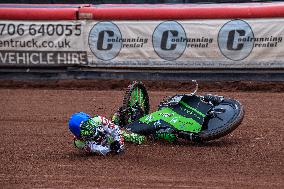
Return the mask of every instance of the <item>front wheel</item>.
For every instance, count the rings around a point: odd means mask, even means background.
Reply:
[[[213,107],[212,111],[210,113],[205,119],[202,130],[199,134],[200,137],[202,141],[205,141],[214,140],[224,136],[230,133],[238,127],[242,121],[244,116],[244,109],[242,105],[239,101],[232,99],[225,99],[217,105]]]
[[[123,127],[128,124],[133,122],[142,117],[145,115],[149,114],[150,105],[149,104],[149,97],[146,88],[143,83],[138,81],[134,81],[131,85],[129,85],[125,94],[123,101],[123,105],[120,109],[119,111],[120,117],[120,126]]]

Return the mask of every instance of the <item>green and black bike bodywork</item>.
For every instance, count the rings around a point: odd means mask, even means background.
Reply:
[[[226,135],[234,130],[241,122],[244,116],[244,112],[243,107],[237,100],[225,98],[221,96],[211,95],[198,96],[196,94],[198,86],[196,82],[196,90],[190,94],[179,94],[168,97],[160,103],[158,110],[149,114],[149,98],[145,86],[140,82],[134,82],[127,90],[124,100],[124,106],[120,108],[120,125],[135,133],[146,135],[153,135],[157,138],[173,141],[180,138],[196,142],[207,141],[217,139]]]

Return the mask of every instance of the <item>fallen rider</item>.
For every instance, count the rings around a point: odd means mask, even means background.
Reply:
[[[96,115],[92,117],[84,112],[77,112],[72,115],[69,120],[69,129],[74,136],[74,146],[78,148],[87,152],[91,152],[102,155],[105,155],[111,152],[118,154],[124,151],[125,147],[124,141],[131,142],[138,144],[142,144],[145,140],[145,136],[137,134],[124,130],[120,129],[118,125],[116,125],[112,122],[102,116]]]

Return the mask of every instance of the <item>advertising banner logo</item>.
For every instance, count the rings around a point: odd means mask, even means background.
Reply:
[[[88,43],[89,41],[89,46],[92,52],[98,59],[105,60],[110,60],[116,57],[119,53],[122,47],[122,43],[121,39],[122,37],[121,33],[119,29],[114,23],[110,22],[98,22],[91,30],[89,34],[89,38]]]
[[[252,30],[249,24],[242,20],[233,20],[228,22],[224,25],[223,26],[219,32],[218,38],[218,42],[219,48],[222,54],[227,58],[231,60],[236,60],[234,61],[242,60],[249,56],[254,46],[254,41],[252,40],[244,40],[247,39],[253,39],[254,35]]]
[[[185,30],[184,29],[178,22],[174,21],[165,21],[156,27],[152,37],[153,47],[155,51],[159,57],[165,60],[169,60],[169,61],[178,59],[184,52],[186,48],[187,39]]]

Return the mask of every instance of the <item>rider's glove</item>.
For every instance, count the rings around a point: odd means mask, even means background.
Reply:
[[[79,139],[74,136],[73,142],[74,146],[80,149],[82,149],[86,146],[85,142]]]
[[[115,142],[111,143],[110,147],[111,151],[116,152],[114,153],[119,153],[123,151],[123,145],[120,144],[119,141],[113,141]]]

